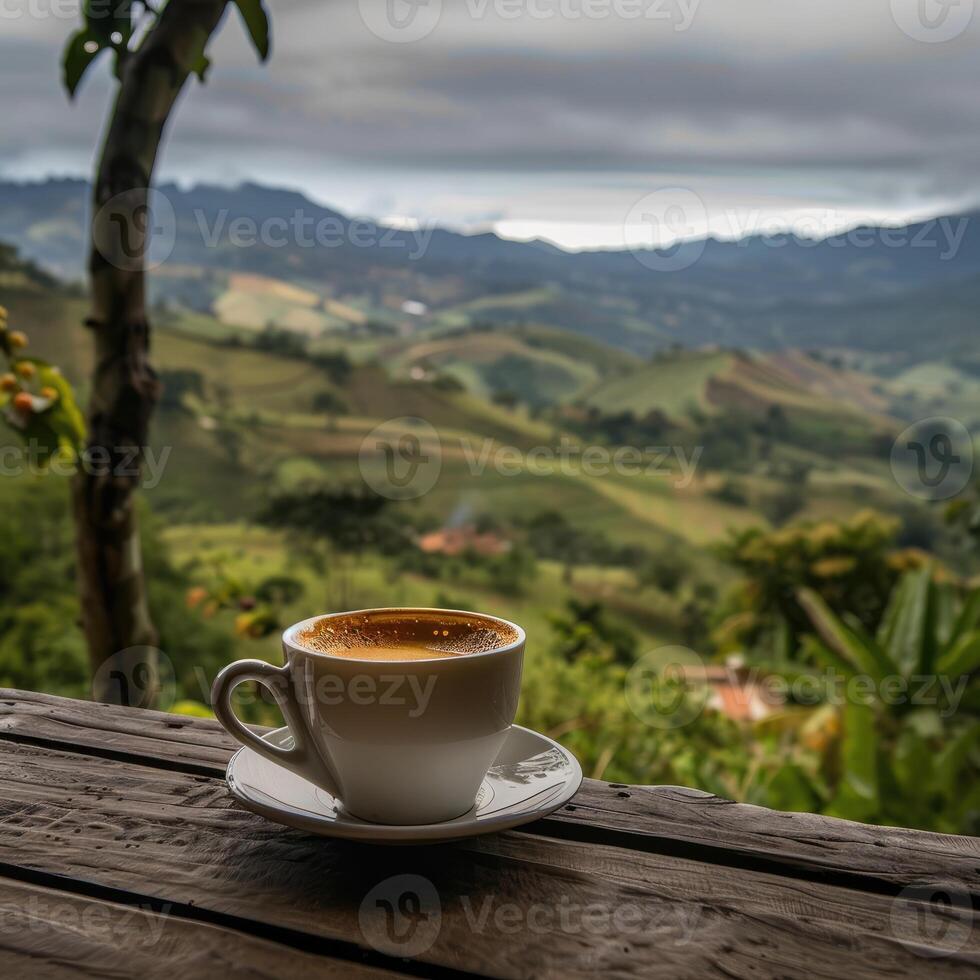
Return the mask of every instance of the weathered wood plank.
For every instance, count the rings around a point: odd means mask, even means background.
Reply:
[[[222,775],[230,755],[239,746],[215,720],[192,718],[163,712],[122,708],[112,705],[75,700],[37,693],[0,688],[0,737],[22,738],[38,742],[145,760],[150,764],[206,775]]]
[[[836,876],[865,876],[867,882],[848,881],[854,887],[865,887],[888,894],[923,880],[956,892],[980,897],[980,838],[944,835],[900,828],[880,827],[812,814],[783,812],[730,801],[701,791],[679,787],[644,787],[586,781],[572,802],[550,818],[554,822],[618,834],[636,835],[675,845],[652,845],[666,853],[693,854],[704,860],[732,863],[735,856],[773,860],[791,867]]]
[[[532,827],[535,833],[628,846],[725,864],[768,862],[768,870],[793,869],[886,894],[923,881],[961,893],[980,895],[980,839],[947,836],[897,828],[881,828],[809,814],[779,812],[728,801],[699,791],[675,787],[637,787],[586,780],[569,807]],[[227,759],[238,746],[217,722],[70,700],[36,693],[0,689],[0,736],[22,738],[36,744],[73,747],[186,772],[222,776]]]
[[[377,848],[326,841],[285,830],[237,807],[219,780],[33,746],[0,742],[0,863],[127,890],[135,903],[144,897],[193,905],[198,915],[232,917],[243,932],[261,928],[381,949],[392,956],[413,954],[427,964],[497,976],[709,977],[714,976],[919,977],[925,967],[952,977],[977,974],[977,925],[970,913],[946,912],[947,941],[933,937],[916,922],[926,907],[903,911],[895,900],[856,891],[674,857],[511,833],[435,848]],[[402,882],[423,899],[420,910],[408,903],[406,919],[391,934],[361,917],[377,910],[376,899],[397,910]],[[411,946],[420,933],[425,949]],[[428,941],[424,930],[437,923]]]
[[[56,889],[0,878],[0,976],[36,980],[76,980],[95,977],[138,977],[144,980],[213,980],[214,976],[276,980],[283,978],[322,978],[326,980],[383,980],[404,975],[312,954],[213,925],[190,921],[159,911],[109,902]]]

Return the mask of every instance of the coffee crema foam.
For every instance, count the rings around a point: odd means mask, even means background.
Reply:
[[[447,612],[419,612],[393,610],[366,614],[355,614],[321,618],[296,633],[295,640],[306,649],[326,655],[368,660],[408,661],[452,658],[491,651],[517,642],[519,633],[507,624],[478,616]]]

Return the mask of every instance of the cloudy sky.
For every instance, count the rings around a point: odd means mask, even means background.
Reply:
[[[319,201],[356,214],[477,230],[492,227],[513,238],[539,235],[569,247],[608,246],[710,232],[723,236],[789,227],[817,236],[865,220],[888,222],[954,210],[980,200],[980,23],[969,0],[531,0],[270,0],[275,45],[270,63],[260,67],[232,10],[210,52],[214,66],[207,85],[186,92],[160,166],[163,178],[231,183],[246,179],[302,189]],[[105,64],[92,72],[74,104],[67,103],[58,79],[59,50],[78,20],[70,0],[0,0],[0,78],[6,106],[0,133],[0,175],[24,178],[88,172],[112,87]],[[637,217],[676,199],[692,202],[679,224],[637,222]]]

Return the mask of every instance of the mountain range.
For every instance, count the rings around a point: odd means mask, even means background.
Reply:
[[[671,250],[565,252],[545,242],[514,242],[491,233],[466,235],[440,228],[388,228],[323,207],[297,192],[246,183],[236,187],[161,185],[155,216],[168,255],[151,279],[154,300],[211,314],[242,276],[295,287],[318,298],[298,305],[316,310],[320,319],[304,319],[307,331],[352,329],[359,317],[334,316],[330,308],[359,311],[362,319],[392,330],[446,329],[468,323],[557,326],[643,356],[674,345],[756,348],[839,348],[880,356],[897,371],[924,360],[976,358],[977,302],[980,298],[980,225],[977,212],[938,218],[901,228],[862,228],[817,242],[793,236],[750,236],[734,241],[689,241]],[[23,255],[65,280],[83,276],[89,191],[84,180],[54,179],[30,183],[0,182],[0,240],[15,244]],[[262,325],[278,325],[275,310]]]

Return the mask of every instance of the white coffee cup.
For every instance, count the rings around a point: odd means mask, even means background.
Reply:
[[[443,822],[460,816],[473,807],[481,783],[505,741],[517,711],[526,634],[519,626],[493,616],[457,610],[389,608],[317,616],[287,628],[282,637],[285,664],[280,668],[259,660],[236,661],[223,669],[213,682],[212,703],[216,717],[240,743],[330,792],[353,815],[375,823],[413,825]],[[491,630],[498,646],[431,659],[393,660],[358,658],[354,649],[340,654],[317,651],[315,638],[340,630],[381,628],[401,616],[428,626],[437,623],[466,649],[468,633],[485,639]],[[276,747],[248,729],[234,713],[230,699],[236,686],[251,679],[271,689],[292,736],[292,747]]]

